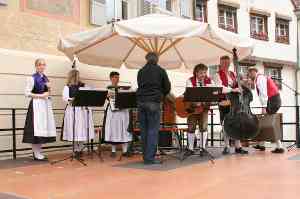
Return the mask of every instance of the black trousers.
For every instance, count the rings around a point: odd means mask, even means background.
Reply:
[[[266,111],[269,114],[274,114],[278,111],[281,106],[281,98],[279,94],[277,95],[276,95],[268,99]]]

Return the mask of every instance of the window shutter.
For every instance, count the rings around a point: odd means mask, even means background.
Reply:
[[[142,3],[142,15],[146,15],[151,13],[151,3],[149,1],[143,0]]]
[[[94,25],[98,25],[100,26],[106,24],[106,1],[104,0],[90,0],[90,23]]]

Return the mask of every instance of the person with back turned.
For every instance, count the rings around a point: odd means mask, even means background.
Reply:
[[[155,158],[157,148],[158,140],[158,136],[160,125],[160,104],[164,96],[166,96],[170,91],[171,85],[166,71],[157,64],[159,59],[156,53],[150,52],[145,56],[147,63],[143,68],[139,70],[137,78],[138,87],[137,92],[138,116],[139,122],[139,126],[141,130],[142,145],[143,151],[143,156],[144,164],[148,165],[153,164],[160,164],[161,162]]]

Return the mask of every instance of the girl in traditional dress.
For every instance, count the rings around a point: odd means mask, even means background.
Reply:
[[[50,92],[49,80],[44,73],[45,68],[46,64],[44,59],[37,59],[35,62],[36,73],[27,79],[27,82],[25,91],[25,95],[31,99],[28,109],[24,129],[23,142],[32,144],[33,156],[34,160],[43,161],[48,160],[42,153],[42,144],[48,143],[56,141],[56,129],[52,107],[51,101],[49,96]]]
[[[67,103],[64,116],[62,132],[62,140],[69,141],[73,141],[73,131],[74,111],[74,107],[72,106],[72,102],[76,93],[80,89],[84,89],[85,84],[80,81],[79,71],[73,68],[68,74],[67,83],[63,90],[63,100]],[[75,144],[74,148],[76,157],[81,157],[81,152],[83,148],[83,143],[89,139],[94,139],[94,126],[92,116],[92,112],[90,108],[84,107],[75,107],[75,127],[74,138]],[[87,133],[89,129],[89,134]]]
[[[132,135],[129,131],[128,133],[129,119],[129,111],[128,109],[124,109],[120,110],[115,107],[115,99],[116,89],[122,90],[118,87],[119,79],[119,73],[117,72],[111,72],[110,75],[111,84],[108,88],[108,98],[109,102],[106,108],[104,123],[104,142],[106,143],[110,143],[112,146],[112,150],[111,157],[116,157],[116,145],[121,144],[122,144],[122,150],[123,154],[121,155],[128,157],[129,155],[128,151],[127,150],[128,146],[128,142],[132,142]]]

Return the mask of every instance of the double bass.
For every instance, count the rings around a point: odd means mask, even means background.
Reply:
[[[256,115],[252,114],[250,107],[250,102],[252,101],[253,97],[250,89],[245,86],[243,86],[241,81],[241,77],[238,71],[240,71],[240,67],[238,62],[238,58],[236,53],[236,49],[233,49],[233,60],[235,68],[235,71],[237,71],[237,81],[239,89],[243,92],[239,93],[228,93],[228,97],[231,103],[230,113],[227,114],[224,119],[224,128],[223,126],[225,132],[230,138],[238,140],[247,140],[256,137],[259,132],[259,121]]]

